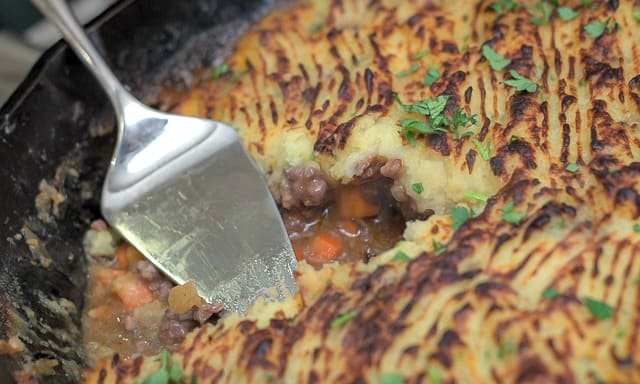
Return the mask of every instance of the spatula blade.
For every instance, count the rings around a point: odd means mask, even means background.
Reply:
[[[198,163],[185,169],[167,164],[128,189],[115,192],[109,189],[109,175],[105,184],[102,204],[104,217],[132,244],[173,280],[179,284],[190,280],[195,282],[202,297],[211,302],[222,302],[227,309],[242,313],[259,296],[282,298],[292,295],[297,289],[293,276],[296,260],[278,211],[262,175],[250,159],[232,128],[220,123],[212,135],[185,155],[197,158]],[[128,200],[130,195],[135,194],[136,185],[143,194],[126,206],[116,203]],[[173,160],[186,164],[190,163],[183,156]],[[202,152],[211,152],[203,157]]]

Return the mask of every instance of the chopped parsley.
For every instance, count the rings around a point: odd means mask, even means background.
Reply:
[[[490,4],[490,8],[500,15],[504,14],[506,10],[514,10],[518,9],[518,4],[516,3],[512,0],[499,0],[499,1],[491,5]]]
[[[552,300],[559,296],[559,292],[553,288],[548,288],[543,291],[541,296],[545,299]]]
[[[534,7],[529,7],[529,10],[532,14],[530,18],[531,22],[538,26],[541,26],[545,24],[549,23],[552,13],[554,9],[554,4],[543,0],[538,0]]]
[[[414,55],[413,58],[414,60],[418,60],[424,57],[428,54],[428,50],[422,50]]]
[[[486,203],[488,200],[488,196],[483,194],[471,192],[466,192],[464,195],[464,197],[468,199],[481,201]]]
[[[316,22],[318,23],[315,23],[311,26],[310,33],[313,35],[317,33],[321,30],[324,25],[324,23],[320,22]]]
[[[446,251],[446,246],[442,243],[439,242],[435,240],[432,240],[432,242],[434,250],[435,255],[438,256],[442,254]]]
[[[579,170],[579,165],[576,163],[570,163],[564,168],[568,171],[574,173]]]
[[[537,84],[525,77],[520,74],[514,70],[510,70],[509,72],[513,79],[505,80],[504,83],[509,86],[516,88],[516,91],[526,91],[530,93],[536,92],[537,88]]]
[[[397,261],[409,261],[412,259],[407,254],[401,251],[400,251],[395,254],[392,260],[392,261],[396,262]]]
[[[490,160],[491,150],[491,140],[487,140],[487,142],[485,146],[483,146],[481,142],[477,139],[472,137],[472,141],[476,147],[481,156],[484,161],[488,161]]]
[[[587,297],[583,297],[583,302],[584,304],[594,317],[600,320],[608,319],[612,317],[615,309],[611,306],[601,301]]]
[[[404,377],[401,375],[397,373],[388,373],[381,376],[380,377],[380,383],[383,384],[404,384]]]
[[[428,71],[424,79],[423,84],[423,85],[427,86],[431,86],[436,80],[440,79],[441,75],[438,71],[438,67],[429,67]]]
[[[226,63],[222,63],[215,68],[212,75],[214,80],[218,79],[229,72],[230,68],[228,64]]]
[[[636,21],[639,22],[640,22],[640,11],[634,11],[632,14]]]
[[[482,48],[482,54],[484,58],[488,61],[491,68],[497,71],[500,71],[507,67],[511,62],[511,60],[504,57],[493,50],[490,46],[485,44]]]
[[[640,233],[640,224],[636,223],[633,225],[633,229],[635,233]]]
[[[415,193],[420,194],[425,191],[424,190],[423,183],[419,182],[417,183],[412,184],[412,189]]]
[[[406,112],[421,114],[429,118],[428,121],[411,118],[405,118],[400,121],[402,131],[408,142],[412,145],[416,145],[416,135],[421,134],[435,134],[446,133],[451,126],[457,139],[459,138],[458,129],[476,123],[476,116],[468,116],[458,108],[454,111],[453,120],[450,120],[444,113],[445,106],[450,97],[447,95],[441,95],[431,99],[422,100],[414,104],[404,104],[395,93],[394,96],[397,101]]]
[[[593,21],[585,26],[584,27],[585,32],[591,37],[595,39],[600,37],[605,31],[610,34],[618,27],[618,23],[611,23],[611,19],[609,17],[605,22],[601,22],[597,20]]]
[[[416,113],[425,115],[429,117],[441,115],[444,111],[447,102],[450,96],[446,95],[440,95],[435,98],[422,100],[414,104],[405,104],[398,98],[397,94],[393,94],[396,100],[403,108],[407,112],[412,113]]]
[[[351,311],[339,316],[332,321],[330,325],[331,328],[336,328],[341,326],[355,318],[358,314],[357,311]]]
[[[420,67],[419,64],[415,63],[411,65],[409,69],[405,70],[400,72],[395,75],[396,78],[400,78],[406,76],[415,72],[418,71],[419,67]]]
[[[180,384],[185,383],[185,378],[178,364],[170,360],[170,352],[164,349],[159,355],[159,359],[162,363],[162,366],[155,372],[142,381],[142,384]]]
[[[429,367],[428,371],[429,377],[431,381],[431,384],[441,384],[442,382],[442,376],[440,372],[437,368],[433,367]]]
[[[459,131],[461,127],[462,128],[466,128],[472,125],[477,125],[477,115],[473,115],[469,116],[459,108],[456,108],[453,114],[453,118],[450,123],[456,139],[460,139],[463,136],[473,134],[470,132],[461,135]]]
[[[560,18],[564,21],[569,21],[575,19],[578,15],[579,17],[579,12],[576,11],[569,7],[566,7],[562,6],[564,7],[560,7],[556,10]]]
[[[498,347],[498,358],[502,360],[503,359],[508,356],[515,354],[517,351],[517,345],[514,341],[510,340],[503,343],[500,343]]]
[[[507,223],[518,226],[523,218],[528,214],[525,212],[514,212],[515,203],[512,199],[502,210],[502,217]]]
[[[457,231],[460,227],[475,215],[475,212],[471,209],[466,209],[468,208],[458,206],[451,209],[451,217],[453,222],[452,224],[452,228]]]

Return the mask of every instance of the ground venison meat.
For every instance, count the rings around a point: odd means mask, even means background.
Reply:
[[[281,205],[286,209],[321,206],[326,202],[328,189],[328,185],[324,175],[320,169],[314,167],[296,166],[286,170],[285,175],[280,184],[280,191]]]
[[[385,160],[383,158],[376,156],[371,156],[366,159],[356,164],[354,168],[354,173],[353,177],[358,180],[365,181],[377,177],[380,173],[381,167],[385,164]]]
[[[164,276],[153,264],[146,260],[141,260],[136,263],[136,268],[141,278],[147,282],[149,287],[160,300],[167,300],[170,289],[175,285],[171,281]]]
[[[393,179],[397,179],[399,177],[402,170],[403,164],[401,159],[392,159],[384,164],[380,169],[380,174],[385,177]]]
[[[177,314],[167,310],[162,320],[159,332],[159,337],[162,342],[168,345],[174,345],[182,342],[188,333],[195,328],[213,319],[219,318],[223,311],[223,305],[220,303],[205,303],[198,307],[193,307],[192,309],[181,314]]]

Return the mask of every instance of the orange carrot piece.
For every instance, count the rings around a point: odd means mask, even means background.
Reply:
[[[129,260],[128,260],[127,256],[129,245],[127,244],[121,244],[117,249],[115,253],[115,257],[117,261],[119,266],[123,268],[127,268],[129,264]]]
[[[362,190],[359,186],[346,186],[339,191],[337,198],[337,205],[338,211],[341,217],[346,219],[355,218],[364,218],[376,216],[379,211],[379,206],[368,202],[364,197]]]
[[[345,219],[340,221],[340,227],[342,231],[346,234],[350,236],[355,236],[358,234],[359,230],[358,226],[354,221]]]
[[[303,245],[296,241],[293,241],[293,245],[292,243],[294,253],[298,261],[302,260],[304,257],[304,249]]]
[[[136,261],[143,260],[144,256],[134,247],[130,245],[129,245],[126,256],[127,256],[129,263],[135,263]]]
[[[139,260],[142,260],[144,257],[136,248],[127,243],[122,243],[117,249],[115,255],[116,258],[120,267],[125,268]]]
[[[343,241],[337,236],[327,232],[323,232],[316,235],[311,241],[310,247],[312,256],[317,259],[323,261],[332,261],[338,258],[344,249]]]
[[[126,309],[130,311],[145,304],[147,304],[154,300],[153,292],[141,281],[132,273],[126,273],[116,279],[113,283],[112,287],[113,291],[123,303]]]

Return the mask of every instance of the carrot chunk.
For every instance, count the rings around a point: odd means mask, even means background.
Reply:
[[[346,186],[339,191],[337,198],[337,206],[340,216],[347,219],[354,218],[364,218],[376,216],[379,211],[379,206],[368,202],[364,197],[362,190],[359,186]]]
[[[123,268],[127,268],[131,264],[139,260],[142,260],[144,257],[136,248],[127,243],[124,243],[119,246],[116,251],[115,256],[118,262],[118,265]]]
[[[312,256],[317,259],[323,261],[332,261],[338,258],[344,249],[343,241],[336,235],[327,232],[323,232],[318,234],[311,240],[310,249]]]
[[[130,311],[145,304],[149,303],[154,300],[153,292],[141,281],[132,273],[126,273],[116,279],[113,283],[112,287],[113,291],[123,303],[126,309]]]
[[[298,261],[302,260],[304,257],[304,246],[297,241],[293,241],[292,244],[294,253]]]

